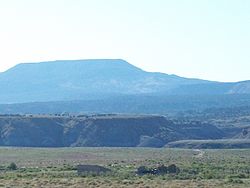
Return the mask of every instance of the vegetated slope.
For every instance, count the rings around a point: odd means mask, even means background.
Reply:
[[[237,93],[239,94],[242,93],[240,94],[245,93],[249,93],[250,89],[250,81],[241,81],[243,82],[238,82],[238,83],[233,86],[235,87],[232,87],[228,93],[231,93],[229,94],[234,93],[232,94]]]
[[[98,59],[96,60],[72,60],[65,61],[63,60],[51,62],[33,63],[28,63],[20,64],[0,74],[0,103],[20,103],[29,102],[77,100],[102,99],[119,95],[143,95],[147,94],[151,96],[182,95],[205,95],[242,94],[250,94],[250,81],[234,83],[225,83],[208,81],[197,79],[190,79],[177,76],[154,72],[147,72],[120,59]]]
[[[218,140],[183,140],[171,142],[170,142],[164,147],[172,148],[176,148],[203,149],[226,149],[245,148],[250,148],[250,139],[222,139]]]
[[[188,79],[172,75],[157,73],[146,72],[134,66],[123,60],[117,59],[101,59],[99,60],[88,60],[60,61],[36,63],[32,63],[20,64],[0,74],[0,86],[1,90],[0,95],[0,103],[10,103],[40,101],[47,101],[70,100],[84,99],[101,98],[118,94],[136,94],[165,92],[184,84],[210,83],[211,82],[195,79]]]
[[[43,102],[24,103],[16,104],[0,104],[0,113],[5,114],[37,114],[41,113],[45,114],[52,113],[61,113],[65,112],[74,113],[125,113],[134,114],[132,113],[141,114],[179,114],[181,117],[181,114],[195,117],[194,120],[198,116],[202,117],[207,116],[204,118],[211,117],[220,118],[224,116],[230,117],[250,113],[250,95],[200,95],[187,96],[179,95],[162,95],[156,96],[143,94],[145,95],[117,95],[110,97],[106,97],[102,99],[83,100],[71,101]]]
[[[66,117],[46,116],[35,116],[31,117],[23,116],[2,116],[0,119],[0,146],[21,146],[44,147],[82,146],[87,146],[128,147],[134,147],[138,146],[151,147],[163,147],[167,142],[183,139],[219,139],[224,137],[224,133],[219,129],[213,125],[198,123],[200,122],[188,122],[168,121],[165,117],[157,116],[136,116],[107,115],[103,116]]]

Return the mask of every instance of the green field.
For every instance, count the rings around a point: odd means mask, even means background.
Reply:
[[[96,187],[238,187],[250,187],[250,149],[244,150],[199,150],[169,149],[135,148],[18,148],[2,147],[0,150],[0,187]],[[139,176],[135,174],[136,169],[142,165],[149,167],[154,167],[161,164],[167,165],[176,164],[181,170],[179,174],[155,175],[149,175]],[[89,174],[82,176],[78,176],[75,167],[79,164],[96,164],[104,166],[111,169],[111,173],[99,175]],[[13,162],[18,166],[17,170],[12,170],[8,168],[9,164]]]

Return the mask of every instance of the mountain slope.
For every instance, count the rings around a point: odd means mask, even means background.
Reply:
[[[238,95],[234,94],[230,95],[192,95],[194,96],[186,95],[162,95],[156,96],[139,94],[141,95],[108,96],[102,99],[80,100],[68,101],[36,102],[12,104],[0,104],[0,114],[53,114],[58,113],[60,114],[66,112],[78,114],[85,113],[107,113],[152,114],[163,114],[161,115],[170,114],[175,115],[188,114],[196,118],[206,116],[213,118],[224,117],[224,116],[231,117],[246,115],[249,115],[250,111],[250,95]]]
[[[72,100],[82,99],[101,98],[99,97],[121,94],[162,93],[168,92],[168,91],[181,85],[191,84],[208,83],[206,81],[195,79],[187,79],[176,76],[159,73],[154,73],[146,72],[130,64],[123,60],[115,60],[107,59],[105,60],[86,60],[64,61],[60,61],[37,63],[20,64],[0,74],[0,86],[1,90],[0,95],[0,103],[15,103],[20,102],[43,101]]]
[[[237,93],[244,94],[250,93],[250,82],[228,83],[213,82],[204,80],[183,78],[175,75],[170,75],[161,73],[147,72],[136,67],[121,59],[101,59],[99,60],[88,60],[60,61],[36,63],[28,63],[20,64],[0,74],[0,103],[18,103],[29,102],[77,100],[98,99],[102,99],[108,97],[123,95],[136,95],[149,94],[153,96],[176,95],[206,95],[233,94]]]

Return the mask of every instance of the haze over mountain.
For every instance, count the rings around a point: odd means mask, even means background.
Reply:
[[[164,147],[187,147],[191,145],[198,148],[235,147],[242,148],[249,147],[249,127],[250,85],[249,81],[234,83],[226,83],[187,78],[161,73],[147,72],[120,59],[102,59],[100,60],[78,60],[20,64],[0,74],[0,85],[1,89],[0,96],[0,145],[7,146],[42,146],[46,147],[71,146],[97,146]],[[184,139],[193,141],[176,142]],[[229,121],[228,117],[238,117]],[[215,139],[226,139],[213,141]]]
[[[147,94],[152,96],[165,95],[190,95],[203,94],[207,95],[216,94],[250,93],[250,82],[230,83],[226,83],[214,82],[196,79],[190,79],[161,73],[149,72],[144,71],[139,68],[134,66],[123,60],[119,59],[100,59],[98,60],[73,60],[35,63],[29,63],[19,64],[12,68],[0,74],[0,103],[20,103],[27,102],[77,100],[97,99],[121,95],[143,95]]]

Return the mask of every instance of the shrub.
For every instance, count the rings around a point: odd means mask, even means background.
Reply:
[[[7,168],[10,170],[17,170],[17,166],[13,161],[12,164],[11,162]]]
[[[175,164],[173,164],[167,167],[167,169],[168,173],[172,173],[177,174],[181,171],[180,170]]]

